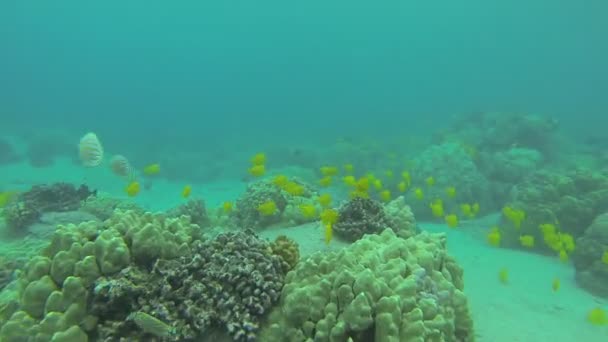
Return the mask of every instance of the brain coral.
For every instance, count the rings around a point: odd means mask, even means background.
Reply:
[[[280,306],[273,310],[267,325],[261,335],[263,341],[283,341],[287,342],[320,341],[386,342],[391,341],[474,341],[473,324],[463,290],[463,271],[447,253],[445,235],[422,233],[408,239],[398,238],[392,230],[388,229],[378,235],[368,235],[341,251],[329,253],[317,253],[307,260],[301,262],[287,275],[281,297]]]

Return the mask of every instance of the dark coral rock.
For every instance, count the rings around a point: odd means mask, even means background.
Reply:
[[[7,141],[1,138],[0,139],[0,165],[4,165],[17,162],[21,159],[20,158],[16,152],[11,144]]]
[[[56,183],[51,185],[37,185],[32,187],[29,191],[19,194],[14,202],[4,209],[4,216],[8,227],[15,231],[21,230],[38,221],[42,214],[46,212],[62,212],[78,210],[82,202],[91,196],[95,196],[97,192],[89,189],[85,184],[77,188],[73,185],[66,183]]]
[[[576,280],[579,285],[595,295],[608,298],[608,266],[602,260],[602,256],[608,249],[608,213],[599,215],[587,229],[582,237],[576,240],[576,248],[572,256],[572,260],[576,270]]]
[[[354,241],[359,239],[365,234],[369,234],[378,233],[392,226],[392,222],[387,217],[381,204],[374,200],[367,198],[356,197],[344,204],[339,210],[338,220],[333,228],[337,236],[350,241]]]
[[[204,201],[200,199],[191,199],[186,203],[179,206],[169,211],[168,216],[178,217],[184,215],[189,216],[192,223],[196,224],[200,227],[204,227],[208,226],[210,222],[205,205]]]

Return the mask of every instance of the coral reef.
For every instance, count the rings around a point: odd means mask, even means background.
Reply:
[[[392,230],[388,229],[379,234],[368,235],[341,251],[329,253],[316,253],[287,274],[279,306],[273,310],[265,327],[260,334],[261,341],[333,341],[374,342],[397,341],[474,341],[473,325],[466,298],[463,292],[463,271],[447,253],[445,235],[422,233],[408,239],[398,238]]]
[[[127,201],[101,194],[96,194],[98,195],[90,197],[81,203],[80,211],[92,214],[100,220],[105,221],[113,215],[115,210],[126,211],[134,211],[142,214],[144,210],[132,201]]]
[[[200,340],[218,329],[228,334],[236,341],[255,341],[260,320],[278,299],[283,285],[284,274],[281,257],[273,254],[269,243],[259,239],[251,230],[222,234],[211,240],[194,242],[190,256],[172,260],[158,259],[150,275],[139,271],[125,270],[111,279],[102,278],[95,284],[94,311],[101,318],[99,331],[105,340],[132,339],[139,330],[149,334],[149,330],[161,331],[151,335],[167,334],[172,341]],[[125,318],[136,313],[144,318],[157,328],[133,329],[133,322]]]
[[[356,197],[343,204],[339,209],[338,221],[334,224],[333,229],[336,236],[349,241],[355,241],[361,238],[365,234],[379,233],[385,229],[391,227],[392,223],[388,219],[384,211],[382,204],[374,200],[366,198]]]
[[[82,341],[97,334],[97,322],[102,319],[92,313],[89,302],[94,285],[102,276],[111,277],[134,264],[147,269],[159,258],[171,259],[190,254],[192,242],[200,236],[200,227],[190,223],[188,217],[168,218],[160,214],[125,212],[117,211],[110,219],[103,223],[97,222],[88,222],[77,225],[58,226],[50,243],[39,256],[31,258],[18,280],[20,296],[19,304],[12,313],[2,312],[10,317],[0,329],[0,341],[15,341],[33,337],[40,341],[59,341],[70,336],[75,340]]]
[[[479,203],[481,211],[487,211],[496,207],[492,197],[488,180],[478,169],[470,152],[460,144],[454,143],[447,143],[430,147],[423,151],[414,161],[414,166],[411,171],[412,177],[412,187],[420,187],[424,194],[424,200],[417,199],[413,190],[407,193],[406,199],[419,219],[422,218],[429,219],[433,217],[428,203],[434,199],[443,198],[448,211],[462,203]],[[452,199],[446,198],[445,190],[451,186],[456,188],[456,197]],[[425,182],[426,177],[433,177],[435,183],[429,187]]]
[[[339,209],[338,219],[333,228],[336,236],[349,241],[355,241],[361,238],[365,234],[378,234],[388,227],[400,236],[406,238],[415,235],[417,231],[415,219],[410,207],[405,204],[405,199],[401,196],[383,206],[377,201],[367,198],[356,197],[343,204]]]
[[[3,214],[8,227],[13,231],[19,231],[38,221],[42,214],[46,212],[58,212],[73,211],[78,209],[83,201],[90,197],[96,195],[96,191],[89,189],[85,184],[77,188],[74,185],[66,183],[55,183],[50,185],[37,185],[32,187],[29,191],[19,194],[14,202],[4,208]]]
[[[272,242],[270,246],[272,250],[273,254],[277,255],[281,257],[283,261],[283,269],[285,273],[290,270],[293,269],[298,262],[300,258],[299,248],[298,243],[284,235],[280,235]]]
[[[554,118],[514,113],[492,112],[478,112],[464,115],[441,133],[434,139],[439,143],[460,141],[478,147],[484,151],[504,151],[514,147],[528,148],[540,151],[546,156],[553,152],[556,133],[560,125]]]
[[[608,177],[604,174],[581,169],[562,173],[542,170],[534,173],[523,182],[513,188],[509,205],[525,211],[526,217],[522,223],[520,229],[505,229],[503,236],[503,244],[512,247],[519,246],[519,235],[533,235],[537,241],[543,241],[543,236],[538,226],[549,223],[556,224],[561,232],[571,234],[575,239],[580,237],[596,216],[608,209]],[[536,245],[536,250],[550,252],[549,247],[540,243]],[[505,219],[504,225],[508,225]]]
[[[15,260],[11,260],[5,257],[0,256],[0,291],[11,282],[14,278],[14,272],[22,267],[25,261],[21,259]]]
[[[399,237],[408,238],[415,235],[419,232],[414,214],[409,205],[407,205],[403,196],[400,196],[384,205],[384,211],[388,220],[391,224],[390,227]]]
[[[576,248],[572,256],[572,260],[576,270],[576,280],[579,285],[595,295],[608,298],[608,263],[602,259],[604,254],[608,251],[608,213],[603,213],[595,218],[592,224],[586,229],[584,234],[576,240]]]
[[[185,203],[175,208],[171,209],[168,213],[169,216],[180,217],[178,216],[186,215],[190,217],[192,223],[199,225],[201,227],[207,227],[210,223],[209,216],[208,216],[204,201],[201,199],[190,199]]]
[[[15,150],[10,142],[2,138],[0,138],[0,165],[4,165],[14,163],[19,161],[20,157]]]
[[[301,190],[299,194],[293,194],[278,185],[272,180],[263,180],[250,184],[243,195],[237,200],[235,209],[232,214],[237,226],[244,229],[258,229],[267,227],[282,222],[288,222],[291,224],[296,224],[315,220],[312,218],[307,219],[302,217],[299,207],[303,204],[312,204],[317,205],[315,198],[317,194],[312,188],[303,182],[294,178],[292,179],[286,179],[286,182],[293,184]],[[276,212],[271,215],[263,215],[259,212],[258,207],[268,201],[272,201],[276,206]]]

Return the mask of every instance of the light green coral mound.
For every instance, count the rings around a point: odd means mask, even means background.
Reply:
[[[15,311],[0,320],[0,341],[72,341],[88,341],[88,334],[95,330],[98,318],[90,314],[88,304],[90,293],[97,279],[103,276],[112,275],[133,264],[147,265],[159,258],[169,259],[188,255],[190,242],[201,237],[200,227],[191,223],[189,217],[168,218],[161,214],[143,213],[132,211],[116,211],[111,218],[104,222],[88,222],[77,225],[59,226],[53,236],[51,242],[43,252],[30,260],[19,280],[19,304]]]
[[[272,313],[268,323],[261,336],[263,341],[316,341],[370,341],[381,342],[424,341],[474,341],[473,324],[463,290],[463,271],[447,253],[445,235],[422,233],[408,239],[398,238],[392,230],[388,229],[378,235],[368,235],[341,251],[330,253],[317,253],[307,260],[299,263],[294,270],[288,273],[280,304]]]

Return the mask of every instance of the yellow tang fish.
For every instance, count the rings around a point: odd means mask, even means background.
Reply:
[[[160,173],[160,165],[157,163],[153,164],[151,164],[144,167],[143,172],[144,174],[148,176],[152,176],[156,175]]]
[[[135,197],[140,191],[140,186],[139,182],[135,181],[134,181],[130,183],[125,187],[125,192],[131,197]]]
[[[333,237],[333,228],[331,223],[327,223],[326,225],[325,223],[325,229],[324,233],[325,241],[326,244],[329,244]]]
[[[278,209],[275,202],[271,200],[269,200],[259,205],[257,209],[262,216],[270,216],[274,215],[277,211]]]
[[[561,285],[561,283],[559,279],[558,278],[554,278],[552,284],[552,290],[554,291],[558,291]]]
[[[183,188],[182,193],[182,197],[184,198],[188,198],[190,196],[192,189],[190,185],[187,185]]]
[[[458,217],[454,214],[450,214],[445,216],[445,221],[449,228],[454,228],[458,226]]]
[[[248,171],[251,175],[255,177],[259,177],[264,175],[266,170],[265,169],[265,165],[255,165],[248,169]]]
[[[233,207],[233,203],[228,201],[227,201],[223,203],[222,208],[225,213],[230,213],[232,211]]]

